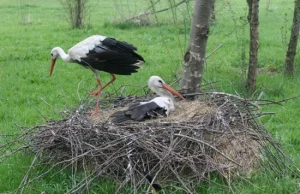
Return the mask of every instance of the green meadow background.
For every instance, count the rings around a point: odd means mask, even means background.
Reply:
[[[139,25],[122,21],[122,19],[136,15],[151,5],[149,0],[91,0],[85,29],[71,29],[65,16],[65,11],[58,0],[0,0],[0,134],[18,134],[23,130],[18,126],[29,127],[44,123],[46,119],[57,119],[62,118],[60,112],[78,107],[82,99],[92,98],[86,94],[96,88],[95,78],[92,72],[83,68],[76,64],[68,64],[58,60],[52,77],[49,77],[50,57],[50,52],[53,47],[60,46],[66,51],[76,43],[87,37],[96,34],[105,35],[129,42],[138,47],[138,51],[146,60],[144,67],[137,73],[130,76],[118,76],[114,84],[107,88],[105,92],[112,92],[125,85],[134,86],[145,86],[149,77],[153,75],[158,75],[168,82],[173,81],[181,76],[182,60],[187,44],[189,35],[191,11],[193,3],[188,6],[184,4],[175,9],[157,14]],[[216,0],[216,21],[211,24],[210,35],[208,42],[207,53],[213,53],[208,59],[205,67],[203,88],[249,97],[243,88],[246,75],[249,46],[249,27],[246,20],[247,12],[246,0]],[[262,92],[264,93],[262,99],[277,101],[300,94],[299,54],[295,57],[296,72],[295,77],[286,77],[283,73],[285,56],[292,22],[294,1],[272,0],[268,8],[266,0],[260,0],[260,42],[258,63],[259,67],[256,96]],[[300,161],[300,98],[285,102],[283,106],[275,105],[263,107],[263,111],[277,112],[275,114],[262,117],[261,120],[266,128],[295,162],[299,167]],[[246,180],[237,180],[232,183],[232,189],[238,193],[300,193],[300,180],[289,176],[277,177],[267,174],[257,172]],[[10,193],[17,188],[25,173],[33,157],[27,154],[19,153],[0,163],[0,193]],[[72,181],[69,173],[64,171],[57,174],[51,174],[31,184],[25,193],[63,193],[72,187]],[[91,188],[91,193],[114,193],[114,187],[111,182],[103,180],[93,184]],[[212,186],[206,186],[199,189],[199,193],[228,193],[228,190]],[[164,0],[155,6],[156,10],[167,7],[171,1]],[[9,136],[0,135],[0,145],[10,140]],[[101,72],[101,78],[104,82],[110,79],[109,74]],[[221,45],[218,51],[213,51]]]

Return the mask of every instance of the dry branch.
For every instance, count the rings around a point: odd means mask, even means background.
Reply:
[[[152,8],[160,1],[153,2],[152,5],[140,14],[136,16],[134,16],[125,20],[125,22],[133,21],[138,20],[141,18],[149,17],[150,15],[154,15],[159,13],[173,9],[179,6],[184,3],[187,3],[192,0],[183,0],[173,5],[166,8],[161,9],[156,11]],[[153,9],[152,11],[148,11],[151,9]]]

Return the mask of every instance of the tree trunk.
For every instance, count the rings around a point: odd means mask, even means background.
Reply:
[[[74,27],[77,28],[81,28],[83,25],[83,16],[82,18],[83,13],[82,4],[82,0],[76,0],[75,6],[75,10]]]
[[[248,20],[250,27],[250,43],[249,60],[248,75],[246,84],[246,88],[251,91],[255,91],[256,87],[257,68],[258,66],[258,58],[259,38],[259,0],[247,0],[248,5],[249,9],[248,16]]]
[[[60,2],[62,5],[66,13],[67,20],[69,21],[72,28],[80,28],[84,27],[84,21],[86,13],[86,11],[88,3],[89,0],[60,0]]]
[[[294,13],[293,24],[292,26],[290,40],[288,48],[286,55],[285,66],[285,70],[286,74],[291,75],[295,74],[294,73],[294,58],[296,53],[298,38],[299,33],[300,17],[300,0],[295,0]]]
[[[189,44],[186,52],[184,56],[184,62],[182,79],[181,84],[181,89],[187,92],[198,92],[200,89],[202,79],[202,75],[204,67],[206,50],[206,46],[208,38],[209,30],[209,23],[213,5],[215,0],[195,0],[193,15],[191,26],[190,37]]]

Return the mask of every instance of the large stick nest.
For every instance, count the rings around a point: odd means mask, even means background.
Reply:
[[[75,184],[69,192],[76,192],[87,187],[95,179],[101,177],[117,180],[116,193],[126,185],[132,185],[132,192],[150,190],[149,183],[145,177],[150,174],[153,178],[153,182],[158,182],[165,188],[168,181],[179,183],[181,188],[186,192],[193,193],[196,185],[199,181],[207,178],[210,173],[216,172],[226,178],[232,175],[242,175],[247,176],[257,169],[261,163],[261,159],[267,161],[267,168],[279,172],[286,168],[285,160],[279,161],[270,149],[280,150],[280,154],[286,157],[255,118],[261,116],[256,105],[244,99],[222,93],[199,94],[199,100],[195,101],[176,102],[176,110],[168,117],[139,122],[132,121],[119,124],[112,123],[109,116],[115,111],[123,109],[129,102],[146,100],[149,96],[110,99],[109,106],[101,110],[100,114],[92,117],[85,113],[86,109],[72,112],[69,117],[58,121],[49,122],[45,125],[33,127],[27,137],[29,149],[35,153],[37,158],[44,162],[53,166],[69,166],[76,172],[80,169],[90,174]]]

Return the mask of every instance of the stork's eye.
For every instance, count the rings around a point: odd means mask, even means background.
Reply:
[[[53,56],[53,53],[51,53],[51,56]]]
[[[158,80],[159,83],[163,84],[162,80]]]

